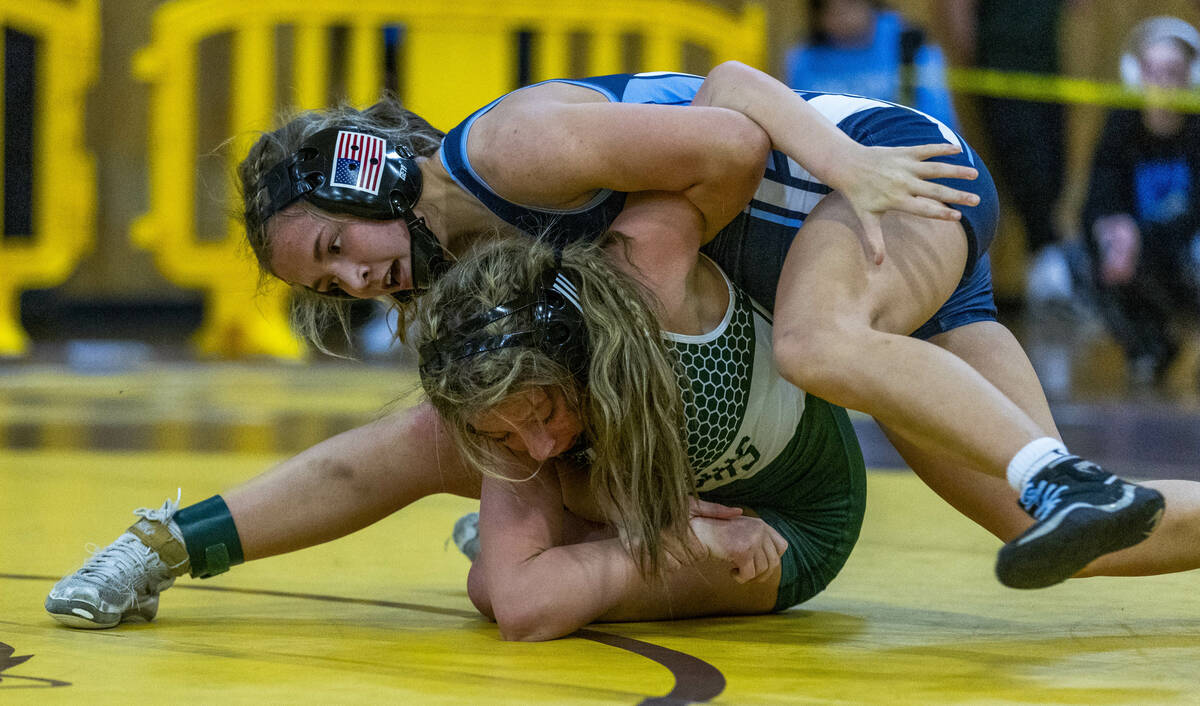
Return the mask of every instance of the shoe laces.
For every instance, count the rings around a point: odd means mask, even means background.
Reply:
[[[87,548],[94,552],[92,556],[76,574],[79,578],[84,578],[126,591],[133,591],[136,595],[146,592],[149,584],[148,574],[155,569],[154,562],[160,563],[162,572],[166,574],[166,568],[154,551],[135,536],[129,533],[125,533],[111,544],[99,551],[94,551],[94,544]]]
[[[167,499],[161,508],[155,509],[139,508],[132,513],[149,520],[160,522],[164,524],[168,523],[175,513],[178,511],[181,498],[181,488],[177,490],[177,497],[175,500]]]
[[[1028,485],[1023,492],[1020,499],[1021,505],[1032,514],[1035,520],[1044,520],[1062,501],[1062,496],[1067,489],[1067,485],[1048,482],[1043,480]]]
[[[137,596],[148,590],[150,572],[157,572],[169,575],[169,570],[155,551],[133,534],[127,532],[102,550],[96,551],[96,545],[90,544],[85,547],[93,556],[75,573],[82,578],[86,578],[125,590],[133,590]],[[175,501],[168,498],[160,509],[139,508],[132,513],[145,519],[167,523],[178,509],[182,491],[178,489]]]

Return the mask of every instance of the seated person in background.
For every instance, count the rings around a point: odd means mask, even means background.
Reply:
[[[1115,110],[1110,113],[1096,149],[1088,193],[1083,212],[1083,227],[1092,251],[1101,311],[1113,335],[1127,353],[1132,384],[1160,383],[1179,349],[1178,334],[1173,330],[1181,314],[1194,322],[1200,313],[1197,258],[1200,254],[1200,116],[1148,105],[1141,110]],[[1122,62],[1122,77],[1129,86],[1180,90],[1196,84],[1200,78],[1200,34],[1187,23],[1172,17],[1155,17],[1140,24],[1131,32]]]
[[[790,49],[785,60],[785,82],[792,88],[852,94],[889,101],[915,108],[939,120],[948,126],[955,127],[956,119],[950,94],[946,84],[946,67],[943,53],[937,45],[928,42],[924,32],[907,24],[899,13],[885,8],[884,4],[875,0],[809,0],[807,4],[810,32],[807,41]]]

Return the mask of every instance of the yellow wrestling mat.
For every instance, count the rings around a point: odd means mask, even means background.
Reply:
[[[464,592],[467,562],[448,541],[453,522],[474,504],[458,498],[433,497],[361,533],[314,549],[243,565],[206,582],[184,578],[163,595],[157,620],[99,632],[63,628],[43,612],[42,601],[53,582],[83,562],[88,541],[103,547],[131,523],[136,506],[157,507],[181,485],[187,505],[264,471],[280,455],[226,451],[102,451],[14,442],[11,428],[0,464],[0,703],[493,703],[616,704],[709,702],[731,704],[789,703],[888,704],[974,703],[1101,704],[1200,703],[1200,605],[1195,574],[1131,579],[1088,579],[1033,593],[1003,589],[991,576],[996,541],[947,507],[908,473],[872,472],[864,535],[843,572],[824,594],[798,608],[771,616],[592,626],[573,637],[542,644],[502,643],[494,626],[476,615]],[[24,397],[43,384],[17,386],[0,379],[0,422],[13,425]],[[267,395],[248,394],[243,378],[204,378],[216,399],[237,388],[245,399],[230,406],[261,409]],[[342,381],[331,395],[364,393],[363,415],[390,396],[369,385]],[[75,382],[105,388],[94,378]]]

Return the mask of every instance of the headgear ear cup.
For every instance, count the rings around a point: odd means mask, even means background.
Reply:
[[[272,216],[301,198],[325,211],[374,220],[404,219],[410,233],[413,286],[422,291],[449,265],[450,257],[436,237],[412,210],[419,200],[423,185],[422,174],[412,152],[402,145],[389,145],[384,137],[361,131],[332,126],[319,131],[304,141],[299,149],[266,172],[259,183],[258,196],[250,202],[257,207],[246,211],[247,224],[261,226]],[[397,299],[407,299],[403,292]]]

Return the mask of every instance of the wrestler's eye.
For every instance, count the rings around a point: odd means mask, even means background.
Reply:
[[[331,240],[328,247],[328,251],[332,254],[340,254],[341,250],[341,236],[342,235],[338,234]]]

